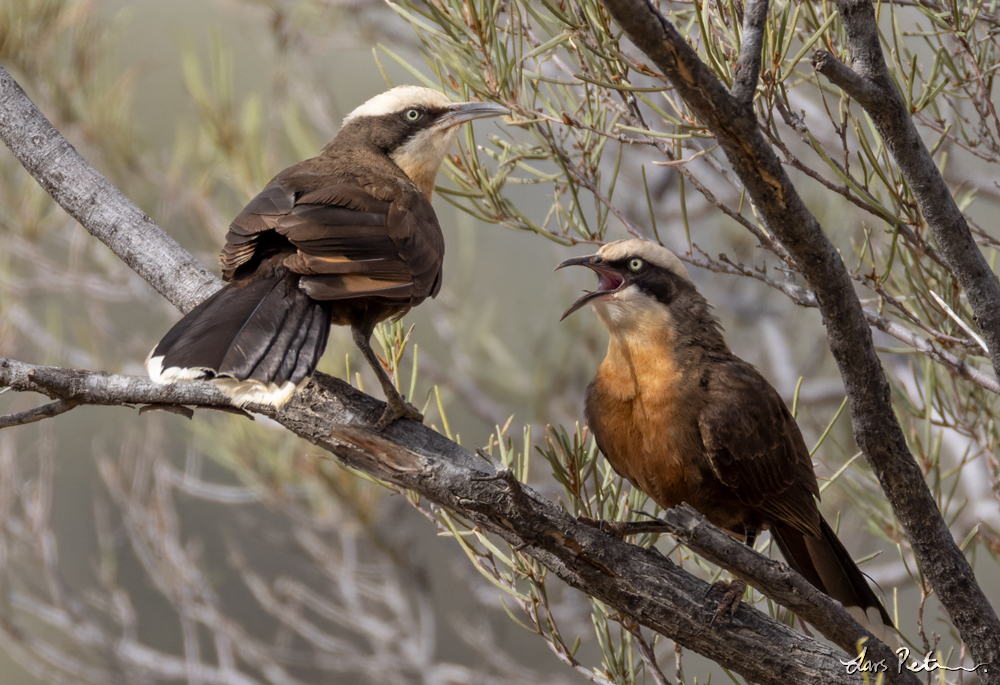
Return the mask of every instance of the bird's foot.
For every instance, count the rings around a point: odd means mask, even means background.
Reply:
[[[424,418],[423,414],[413,405],[400,396],[388,398],[386,408],[376,425],[379,430],[383,430],[395,421],[401,418],[407,418],[415,420],[422,423]]]
[[[718,581],[712,584],[706,594],[706,599],[711,595],[721,591],[722,595],[710,624],[712,627],[717,620],[723,617],[727,620],[732,618],[739,607],[747,588],[747,582],[735,579],[729,582],[723,581]]]

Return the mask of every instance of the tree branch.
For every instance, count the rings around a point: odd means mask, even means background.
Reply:
[[[92,235],[100,240],[158,292],[185,313],[221,286],[221,281],[182,248],[80,155],[38,110],[14,79],[0,65],[0,137],[24,167],[57,202]]]
[[[815,69],[858,101],[869,115],[896,162],[944,256],[966,294],[976,322],[987,344],[994,369],[1000,377],[1000,283],[976,244],[968,225],[931,155],[916,129],[910,112],[888,71],[880,44],[877,18],[870,0],[836,0],[844,26],[852,62],[850,67],[839,62],[828,52],[821,50],[814,53],[812,62]]]
[[[646,0],[603,0],[607,9],[636,46],[654,62],[716,137],[771,232],[787,248],[814,291],[826,326],[831,350],[839,368],[849,398],[855,438],[882,485],[924,571],[977,662],[997,665],[1000,636],[1000,620],[979,586],[971,568],[948,529],[916,463],[907,447],[905,437],[892,409],[889,385],[882,369],[862,307],[840,255],[805,206],[777,158],[760,133],[757,120],[738,104],[672,25]],[[992,667],[983,682],[1000,682],[1000,667]]]
[[[751,108],[759,77],[768,6],[768,0],[747,0],[745,7],[742,38],[739,58],[734,68],[735,77],[732,92],[733,99],[744,107]]]
[[[0,415],[0,429],[15,426],[23,425],[35,422],[40,421],[46,418],[50,418],[69,411],[79,405],[75,401],[62,400],[58,400],[39,407],[14,414]]]
[[[819,591],[782,563],[767,559],[712,526],[686,505],[666,512],[659,532],[670,531],[696,552],[738,574],[775,601],[790,608],[851,655],[843,655],[743,604],[730,621],[709,626],[715,607],[705,601],[709,586],[657,552],[621,541],[579,521],[514,478],[508,468],[500,470],[423,425],[407,420],[397,421],[381,434],[372,430],[384,405],[337,379],[320,373],[279,412],[263,407],[255,408],[309,441],[331,452],[347,465],[417,493],[453,511],[540,561],[562,580],[679,643],[759,683],[860,683],[858,674],[847,674],[842,662],[854,657],[856,640],[868,635],[868,659],[896,664],[895,654],[855,622],[842,606]],[[85,404],[129,406],[139,404],[212,406],[229,401],[208,381],[158,386],[147,379],[38,366],[0,359],[0,384]],[[887,682],[918,683],[912,672],[887,673]]]

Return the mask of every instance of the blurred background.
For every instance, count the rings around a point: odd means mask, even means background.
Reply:
[[[857,448],[819,315],[752,276],[805,285],[730,215],[756,221],[718,151],[688,123],[673,149],[697,176],[682,177],[653,144],[595,143],[580,132],[616,125],[580,104],[606,96],[573,85],[546,95],[538,82],[566,80],[576,50],[560,42],[523,59],[524,73],[488,90],[490,70],[468,62],[445,38],[474,45],[458,32],[434,33],[460,15],[366,1],[306,0],[5,0],[0,9],[0,61],[71,144],[171,235],[213,270],[229,220],[277,171],[317,152],[349,110],[392,85],[463,77],[477,97],[486,92],[543,115],[537,127],[477,121],[434,202],[447,242],[444,289],[402,322],[413,330],[401,375],[406,390],[414,357],[418,359],[414,402],[428,405],[426,422],[471,448],[510,445],[532,486],[577,512],[579,493],[562,488],[560,459],[576,449],[596,466],[600,512],[652,508],[614,480],[581,429],[584,390],[605,350],[606,334],[589,310],[558,321],[592,276],[551,270],[559,261],[635,231],[689,256],[691,277],[714,306],[733,351],[758,366],[796,412],[825,488],[821,508],[881,591],[917,653],[935,648],[952,666],[962,662],[958,640],[913,562],[904,538]],[[332,458],[269,421],[201,411],[193,418],[119,408],[81,407],[57,418],[0,432],[0,680],[11,685],[45,682],[413,683],[653,682],[637,645],[645,638],[671,682],[701,682],[728,677],[720,668],[651,634],[629,630],[616,615],[484,537],[459,545],[469,531],[432,506],[339,467]],[[133,374],[180,314],[53,203],[6,150],[0,154],[0,356],[25,362]],[[957,539],[964,540],[986,594],[1000,597],[995,397],[897,340],[876,332],[904,428]],[[957,319],[971,320],[955,287],[867,207],[852,204],[807,173],[818,153],[785,122],[780,142],[803,195],[855,274],[884,273],[874,288],[858,290],[882,314],[887,295],[904,298],[925,327],[902,321],[909,331],[970,338],[926,293],[941,292]],[[781,96],[872,190],[871,206],[906,219],[907,197],[879,167],[885,151],[850,167],[864,119],[793,71]],[[991,260],[996,258],[997,152],[943,138],[935,152],[956,158],[942,163]],[[376,382],[344,329],[335,329],[321,368],[379,396]],[[561,166],[533,133],[552,129],[562,106],[579,118],[558,141],[583,168],[576,184],[559,179]],[[790,27],[789,62],[823,21],[789,3],[774,10]],[[643,539],[709,579],[715,572],[668,540]],[[30,409],[45,398],[8,392],[0,396],[0,415]],[[567,200],[592,177],[611,202]],[[979,109],[973,97],[956,115],[928,110],[928,124],[972,117]],[[927,76],[939,53],[919,44],[911,49]],[[983,355],[958,344],[954,353],[989,375]],[[485,60],[513,41],[511,29],[476,58]]]

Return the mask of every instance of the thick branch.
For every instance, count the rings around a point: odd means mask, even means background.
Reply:
[[[818,50],[813,57],[813,67],[858,101],[868,114],[895,160],[951,270],[966,293],[976,322],[988,347],[994,369],[1000,377],[1000,283],[977,245],[968,225],[930,153],[917,131],[911,115],[887,68],[879,39],[878,23],[871,0],[837,0],[838,10],[844,25],[852,66],[843,65],[827,52]]]
[[[847,390],[856,440],[877,475],[927,577],[978,662],[996,664],[1000,639],[1000,621],[981,590],[969,564],[952,537],[909,450],[891,404],[890,389],[874,347],[871,332],[843,261],[795,190],[777,158],[761,134],[756,119],[737,103],[671,24],[646,0],[604,0],[604,4],[632,41],[655,63],[716,137],[771,232],[786,247],[815,292],[827,331],[829,343]],[[1000,682],[1000,667],[992,667],[983,682]]]
[[[131,268],[173,304],[186,313],[222,283],[163,231],[79,154],[38,110],[14,79],[0,66],[0,137],[39,184],[75,219],[89,232],[104,243]]]
[[[514,478],[428,428],[409,420],[396,421],[383,434],[371,431],[384,405],[337,379],[319,374],[281,410],[264,412],[300,436],[332,452],[350,466],[417,493],[448,508],[542,562],[562,580],[682,644],[759,683],[860,683],[858,674],[848,675],[842,662],[851,659],[745,605],[728,621],[709,627],[715,607],[705,601],[708,586],[655,551],[628,544],[582,523]],[[789,607],[853,656],[855,642],[866,633],[839,604],[817,590],[785,565],[761,556],[713,527],[691,509],[684,507],[667,512],[663,529],[673,533],[695,551],[740,575],[771,598]],[[195,382],[162,387],[142,378],[36,366],[0,359],[0,384],[79,402],[99,405],[172,404],[209,406],[227,399],[209,383]],[[868,659],[896,661],[887,647],[869,636]],[[916,678],[905,670],[902,675],[891,673],[887,682],[916,683]]]

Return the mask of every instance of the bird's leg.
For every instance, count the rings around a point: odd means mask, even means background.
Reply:
[[[709,588],[709,593],[718,588],[725,588],[710,625],[714,625],[715,621],[724,616],[731,618],[739,607],[747,588],[747,583],[741,580],[735,579],[729,582],[718,581]],[[745,532],[745,544],[753,549],[759,531],[749,527]]]
[[[422,422],[423,416],[416,407],[409,403],[399,394],[378,358],[370,345],[370,338],[373,331],[352,326],[352,332],[354,341],[375,373],[386,397],[387,406],[377,424],[377,429],[382,430],[399,418],[410,418]]]

